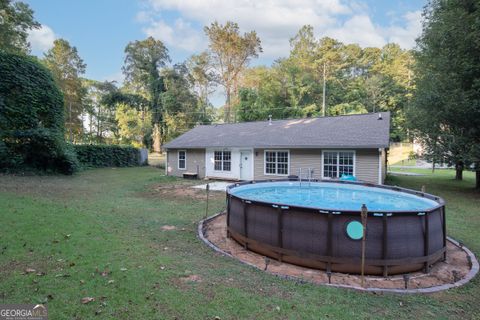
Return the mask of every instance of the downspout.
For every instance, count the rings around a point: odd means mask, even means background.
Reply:
[[[379,151],[378,162],[378,184],[381,185],[383,184],[382,173],[382,148],[379,148],[378,151]]]

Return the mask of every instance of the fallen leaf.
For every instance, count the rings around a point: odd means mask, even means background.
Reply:
[[[54,276],[57,278],[62,277],[67,278],[65,277],[70,277],[70,274],[58,274]]]
[[[120,270],[123,271],[127,271],[129,269],[125,268],[121,268]]]
[[[108,284],[112,284],[116,281],[114,280],[110,280],[109,279]]]
[[[102,313],[102,310],[98,309],[100,310],[96,310],[95,313],[95,315],[98,315]]]
[[[32,273],[36,272],[36,270],[32,268],[26,268],[25,271],[25,273]]]
[[[95,301],[95,298],[91,297],[85,297],[81,299],[81,303],[83,304],[87,304],[91,302]]]
[[[83,284],[81,285],[85,284],[85,281],[84,280],[80,280],[80,284]]]

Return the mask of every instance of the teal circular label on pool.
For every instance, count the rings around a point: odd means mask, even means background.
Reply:
[[[354,240],[358,240],[362,239],[363,235],[363,225],[358,221],[351,221],[347,224],[346,229],[347,235],[352,239]]]

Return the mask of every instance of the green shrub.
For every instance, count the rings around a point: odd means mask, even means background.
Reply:
[[[78,159],[81,165],[91,167],[119,167],[138,166],[140,161],[140,149],[128,146],[110,145],[73,145]]]
[[[34,58],[18,54],[8,53],[0,50],[0,169],[7,170],[21,170],[31,168],[45,171],[60,172],[66,174],[71,174],[79,167],[75,155],[65,142],[64,137],[64,111],[63,96],[52,78],[51,73]]]

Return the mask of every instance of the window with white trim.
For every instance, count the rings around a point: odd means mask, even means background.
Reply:
[[[270,175],[288,175],[289,169],[289,151],[265,151],[265,174]]]
[[[354,161],[355,155],[354,151],[323,151],[323,178],[339,178],[343,175],[354,175]]]
[[[186,168],[186,152],[185,150],[182,150],[178,151],[178,169],[183,170],[187,169]]]
[[[214,151],[214,170],[217,171],[231,171],[231,151]]]

